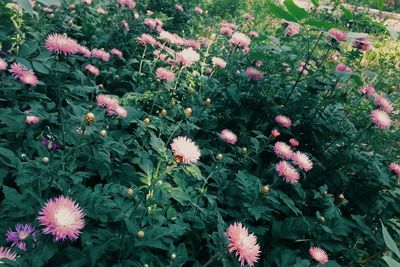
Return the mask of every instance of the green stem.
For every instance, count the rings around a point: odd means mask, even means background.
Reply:
[[[220,255],[220,253],[218,250],[217,253],[206,262],[203,266],[204,267],[210,266]]]
[[[145,48],[141,57],[141,60],[139,66],[139,77],[141,74],[143,64],[143,60],[147,49],[147,46],[145,46]]]

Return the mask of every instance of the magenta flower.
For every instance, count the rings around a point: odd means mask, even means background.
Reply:
[[[328,32],[328,39],[334,38],[335,39],[340,42],[341,42],[345,41],[347,37],[347,33],[341,31],[337,29],[330,29]]]
[[[225,129],[221,131],[220,135],[221,139],[227,143],[231,144],[235,144],[236,143],[238,139],[236,134],[231,131],[227,129]]]
[[[91,52],[88,48],[84,46],[80,46],[79,49],[79,53],[83,55],[84,57],[89,58],[92,56]]]
[[[194,11],[198,14],[202,14],[203,13],[203,9],[197,6],[194,8]]]
[[[225,60],[219,57],[214,57],[213,56],[212,61],[213,66],[223,69],[225,68],[227,64]]]
[[[113,56],[122,57],[123,55],[123,53],[119,50],[115,48],[114,47],[111,51],[111,54],[115,55]]]
[[[25,123],[29,125],[34,124],[36,124],[40,122],[40,118],[36,116],[27,116],[25,120]]]
[[[172,152],[175,158],[176,162],[180,163],[189,164],[193,164],[197,162],[200,158],[201,155],[200,150],[196,144],[189,138],[183,136],[179,136],[174,139],[171,145]]]
[[[282,142],[279,141],[275,143],[274,148],[274,153],[279,157],[283,159],[291,159],[292,157],[293,152],[290,147],[290,146]]]
[[[245,72],[247,77],[251,80],[254,81],[259,81],[263,79],[264,77],[264,73],[252,67],[248,67]]]
[[[48,234],[52,234],[56,241],[66,239],[75,240],[79,237],[80,231],[84,228],[84,224],[83,218],[85,214],[77,203],[68,197],[60,196],[55,198],[48,200],[45,205],[39,213],[39,217],[38,219],[42,226],[44,226],[43,233]]]
[[[382,110],[376,109],[371,112],[371,119],[374,124],[378,127],[382,129],[387,129],[391,127],[392,122],[388,114]]]
[[[49,52],[60,54],[69,55],[78,53],[80,51],[80,47],[76,40],[69,38],[66,34],[62,34],[54,33],[49,35],[45,41],[45,45]]]
[[[18,78],[22,76],[25,71],[26,73],[27,69],[24,65],[23,65],[19,63],[13,63],[10,67],[9,73],[10,72],[14,77]]]
[[[316,247],[312,247],[309,249],[309,253],[310,257],[320,264],[324,264],[328,262],[328,258],[327,253],[323,249]]]
[[[164,68],[160,67],[156,69],[156,75],[160,80],[171,81],[175,79],[175,74],[172,72]]]
[[[178,12],[179,11],[183,12],[184,10],[182,6],[177,4],[176,3],[175,8]]]
[[[98,49],[94,48],[96,49],[92,49],[91,52],[92,57],[100,59],[107,62],[110,58],[110,54],[103,49],[104,48]]]
[[[375,88],[369,85],[367,85],[363,86],[363,87],[359,89],[359,92],[363,95],[373,96],[377,93],[376,92]]]
[[[275,129],[274,128],[271,132],[271,136],[274,138],[278,137],[279,135],[280,137],[280,133],[279,130]]]
[[[293,153],[292,158],[293,162],[301,169],[307,172],[311,170],[313,167],[313,163],[307,155],[301,152],[297,151],[298,152]]]
[[[7,69],[8,65],[6,61],[2,58],[0,58],[0,71],[3,71]]]
[[[294,147],[300,146],[299,145],[299,141],[293,138],[292,137],[289,141],[290,144]]]
[[[341,63],[336,66],[336,71],[339,72],[352,72],[352,69],[349,67]]]
[[[28,224],[23,225],[21,224],[17,224],[14,231],[10,229],[6,231],[6,241],[8,242],[12,242],[11,246],[13,246],[17,247],[22,250],[26,251],[27,249],[26,244],[26,240],[30,237],[32,237],[35,242],[37,234],[37,233],[32,225]]]
[[[91,73],[96,76],[98,76],[100,73],[99,69],[94,66],[90,64],[89,64],[87,65],[86,65],[85,69],[89,71]]]
[[[125,7],[131,9],[135,8],[136,4],[133,0],[117,0],[118,4],[122,7]]]
[[[400,165],[394,162],[390,164],[389,167],[392,171],[396,173],[396,175],[400,177]]]
[[[195,51],[191,48],[186,48],[176,54],[176,59],[179,64],[183,66],[189,67],[195,63],[196,62],[200,60],[200,55]]]
[[[292,124],[292,121],[287,117],[283,115],[279,115],[275,117],[275,121],[280,125],[286,128],[290,128]]]
[[[228,248],[229,246],[229,253],[236,252],[235,255],[238,259],[242,267],[246,262],[250,266],[254,266],[254,263],[258,261],[261,252],[260,247],[257,243],[257,237],[253,234],[249,234],[247,228],[240,223],[234,223],[229,226],[225,234],[229,241]]]
[[[278,175],[282,177],[285,182],[292,184],[298,183],[299,178],[300,180],[300,175],[297,171],[291,164],[286,161],[280,161],[276,166],[276,170],[278,173]]]
[[[108,116],[118,115],[119,116],[123,118],[127,118],[127,112],[125,108],[121,107],[117,99],[109,95],[108,95],[101,94],[96,97],[97,103],[98,106],[106,109],[106,112]]]
[[[353,43],[353,47],[354,47],[361,50],[362,51],[367,51],[371,49],[372,47],[372,43],[366,37],[362,37],[360,38],[356,38],[354,42]]]
[[[250,38],[246,35],[240,32],[237,32],[233,33],[231,38],[230,43],[235,46],[239,46],[243,48],[248,48],[246,47],[250,46],[251,42]]]
[[[300,25],[296,23],[290,22],[288,22],[288,24],[285,30],[284,29],[284,34],[287,36],[291,36],[289,37],[296,35],[300,32]]]
[[[374,101],[376,105],[378,105],[380,109],[388,113],[391,113],[394,109],[392,103],[386,98],[384,96],[378,95],[377,97],[376,95],[375,101]]]
[[[10,249],[5,249],[4,247],[0,247],[0,259],[3,258],[7,259],[11,261],[15,261],[16,257],[17,256],[15,252],[11,252]],[[4,264],[1,260],[0,262],[0,265]]]

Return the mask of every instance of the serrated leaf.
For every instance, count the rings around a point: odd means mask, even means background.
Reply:
[[[293,0],[285,0],[284,3],[288,11],[299,20],[305,19],[309,15],[306,10],[296,5]]]

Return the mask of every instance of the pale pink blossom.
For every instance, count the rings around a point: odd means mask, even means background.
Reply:
[[[121,23],[128,32],[129,30],[129,25],[127,21],[125,20],[121,20]]]
[[[175,7],[176,10],[178,11],[182,11],[183,13],[184,9],[181,5],[176,4]]]
[[[42,226],[44,226],[43,233],[48,234],[52,234],[56,241],[68,239],[72,240],[76,240],[79,236],[80,232],[84,227],[84,222],[83,218],[85,214],[77,203],[70,198],[69,197],[59,196],[48,201],[39,213],[39,217],[38,219]]]
[[[287,160],[292,158],[293,151],[292,150],[290,147],[290,146],[283,142],[282,142],[279,141],[274,144],[274,153],[279,157],[283,159],[287,159]]]
[[[108,95],[101,94],[96,97],[97,103],[98,106],[106,109],[108,116],[117,115],[116,110],[120,107],[119,103],[117,99],[109,95]]]
[[[105,48],[97,49],[95,48],[91,50],[91,53],[92,57],[100,59],[107,62],[110,58],[110,54],[103,49]]]
[[[245,72],[246,76],[251,80],[255,81],[259,81],[263,79],[264,77],[264,73],[252,67],[248,67]]]
[[[153,11],[149,10],[147,10],[146,13],[147,16],[151,16],[155,13]]]
[[[374,124],[378,127],[382,129],[387,129],[391,127],[392,122],[388,114],[382,110],[376,109],[371,112],[371,119]]]
[[[253,19],[254,18],[251,14],[247,13],[245,13],[243,14],[243,18],[244,18],[249,21]]]
[[[286,161],[280,161],[276,166],[276,170],[279,176],[281,176],[285,182],[292,184],[296,184],[300,178],[300,174],[297,171],[291,164]]]
[[[309,249],[309,253],[310,257],[320,264],[324,264],[328,262],[329,261],[328,258],[327,253],[322,249],[318,247],[312,247]]]
[[[84,46],[80,46],[79,49],[79,53],[83,55],[84,57],[89,58],[92,56],[91,52],[88,48]]]
[[[255,66],[257,67],[261,67],[265,64],[264,63],[262,60],[257,60],[255,63]]]
[[[7,69],[8,65],[6,61],[2,58],[0,58],[0,71],[3,71]]]
[[[87,65],[86,65],[85,69],[89,71],[91,73],[96,76],[98,76],[100,73],[99,69],[94,66],[90,64],[89,64]]]
[[[233,33],[231,38],[230,43],[235,46],[239,46],[243,48],[244,48],[248,47],[251,43],[251,42],[250,38],[246,35],[240,32],[237,32]]]
[[[336,71],[339,72],[352,72],[352,69],[344,64],[341,63],[336,66]]]
[[[155,45],[157,43],[156,39],[151,36],[152,35],[146,34],[142,34],[138,39],[139,43],[143,45]]]
[[[159,79],[167,81],[171,81],[175,79],[175,74],[172,72],[164,68],[160,67],[156,69],[156,75]]]
[[[200,55],[195,51],[191,48],[186,48],[176,54],[176,59],[179,64],[183,66],[189,67],[193,65],[196,62],[200,60]]]
[[[369,85],[367,85],[363,86],[363,87],[359,89],[359,92],[363,95],[374,96],[376,93],[376,91],[374,87]]]
[[[116,114],[122,118],[126,118],[127,116],[127,110],[123,107],[121,106],[117,106],[115,110]]]
[[[292,36],[297,35],[300,31],[300,25],[296,23],[290,22],[288,22],[287,25],[286,29],[284,30],[284,34],[287,36]]]
[[[101,8],[97,8],[99,9],[96,9],[96,13],[104,15],[108,13],[105,9]]]
[[[14,77],[18,78],[22,76],[25,71],[27,71],[27,68],[23,65],[19,63],[13,63],[10,67],[9,73],[10,72]]]
[[[278,138],[276,137],[280,136],[280,134],[279,130],[275,129],[274,128],[271,132],[271,136],[274,138]]]
[[[330,29],[328,32],[328,39],[332,39],[333,38],[338,41],[341,42],[345,41],[347,37],[347,33],[341,31],[337,29]]]
[[[228,248],[229,246],[229,253],[235,252],[235,256],[237,256],[241,266],[243,266],[246,262],[250,267],[254,266],[254,263],[257,262],[261,253],[260,247],[257,243],[257,237],[253,234],[249,234],[247,228],[240,223],[234,223],[229,226],[225,234],[229,241]]]
[[[298,147],[299,145],[299,141],[293,138],[292,137],[289,141],[290,144],[294,147]]]
[[[123,55],[123,53],[119,50],[115,48],[114,47],[111,51],[111,54],[115,55],[113,56],[122,57]]]
[[[179,163],[189,164],[193,164],[197,162],[200,158],[201,155],[200,150],[196,144],[189,138],[183,136],[179,136],[174,139],[171,145],[172,152],[174,156],[176,161]]]
[[[40,122],[40,118],[36,116],[27,116],[25,120],[25,123],[29,125],[36,124]]]
[[[378,105],[380,109],[388,113],[391,113],[394,109],[392,103],[386,98],[384,96],[378,95],[377,97],[376,95],[375,101],[374,101],[376,105]]]
[[[131,9],[135,8],[136,4],[135,1],[131,0],[117,0],[118,3],[121,7],[125,7]]]
[[[21,82],[28,85],[35,86],[39,83],[39,81],[36,76],[34,72],[31,70],[27,70],[29,71],[24,71],[20,77],[19,78]]]
[[[400,177],[400,165],[394,162],[390,164],[389,167],[392,171],[396,173],[396,175]]]
[[[203,13],[203,9],[197,6],[194,8],[194,11],[198,14],[202,14]]]
[[[165,41],[170,44],[175,44],[182,43],[182,41],[180,37],[176,34],[173,34],[167,31],[164,31],[164,30],[159,33],[159,38]]]
[[[225,68],[227,64],[225,60],[219,57],[214,57],[213,56],[212,61],[213,66],[223,69]]]
[[[154,29],[153,30],[157,28],[157,22],[155,20],[150,18],[146,18],[144,21],[144,24],[148,26],[150,29]]]
[[[232,36],[232,35],[234,31],[234,30],[228,27],[221,27],[220,29],[220,33],[227,36]]]
[[[307,172],[311,170],[313,166],[313,163],[307,155],[301,152],[298,151],[292,154],[292,159],[295,164],[301,169]]]
[[[8,247],[7,249],[3,247],[0,247],[0,258],[3,258],[11,261],[15,261],[17,254],[15,252],[11,252],[11,251]],[[5,263],[1,261],[0,260],[0,265],[2,265]]]
[[[92,0],[83,0],[84,3],[88,5],[90,5],[92,2]]]
[[[222,27],[227,27],[233,29],[231,30],[236,30],[238,27],[236,24],[232,23],[225,22],[221,22],[220,25]]]
[[[286,128],[290,128],[292,124],[292,121],[287,116],[281,115],[279,115],[275,117],[275,121],[280,125]]]
[[[53,10],[49,7],[44,7],[43,10],[45,13],[49,14],[53,13]]]
[[[45,45],[48,51],[51,52],[59,54],[69,55],[78,53],[80,51],[80,47],[76,40],[69,38],[66,34],[62,34],[54,33],[49,35],[45,41]]]
[[[258,38],[259,36],[259,34],[255,31],[250,31],[249,34],[250,37],[254,38]]]
[[[360,38],[356,38],[353,43],[353,47],[354,47],[361,50],[362,51],[367,51],[371,49],[372,47],[372,43],[366,37],[362,37]]]
[[[220,134],[221,139],[225,141],[225,142],[230,144],[234,144],[236,143],[238,139],[236,134],[231,131],[227,129],[224,129]]]

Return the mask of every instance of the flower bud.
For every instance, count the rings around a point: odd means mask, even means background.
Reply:
[[[49,158],[48,157],[44,157],[43,156],[42,161],[44,164],[48,164],[49,162]]]
[[[133,196],[134,192],[132,188],[128,188],[127,191],[127,195],[129,198]]]
[[[204,105],[209,106],[211,104],[211,100],[212,99],[208,98],[204,101]]]
[[[184,112],[186,116],[191,116],[192,114],[192,109],[190,108],[186,108],[185,107]]]
[[[337,197],[338,202],[343,202],[345,199],[345,197],[343,193],[341,194]]]
[[[217,154],[216,158],[219,162],[220,161],[223,159],[223,155],[221,154]]]
[[[323,223],[325,222],[325,218],[322,216],[320,216],[319,219],[320,222]]]
[[[263,186],[261,191],[262,191],[263,194],[265,194],[269,193],[270,189],[268,185],[264,185],[266,186]]]
[[[171,260],[175,260],[176,258],[176,254],[174,253],[172,254],[171,255]]]
[[[141,230],[137,232],[137,237],[142,238],[144,238],[145,234],[144,231]]]
[[[167,117],[167,112],[164,108],[160,113],[161,115],[165,117],[166,115]]]
[[[90,112],[86,114],[84,118],[85,123],[88,125],[90,125],[94,123],[96,119],[95,115],[92,113]]]
[[[23,152],[20,156],[21,160],[26,160],[27,159],[27,155],[24,153]]]
[[[320,194],[324,197],[327,197],[328,196],[328,192],[326,191],[325,191]]]
[[[240,150],[240,152],[242,155],[246,155],[248,152],[247,148],[246,147],[242,147]]]
[[[106,137],[107,135],[107,131],[103,129],[103,130],[100,131],[100,136],[102,137]]]
[[[145,118],[143,121],[143,122],[145,125],[149,125],[150,123],[150,119],[149,118]]]

